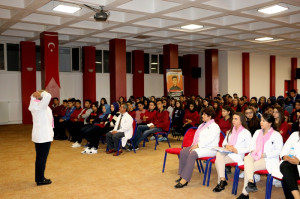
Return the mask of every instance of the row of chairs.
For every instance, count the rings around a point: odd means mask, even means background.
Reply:
[[[197,129],[196,127],[191,127],[191,128],[187,130],[185,134],[183,139],[181,148],[169,148],[165,150],[164,162],[163,163],[162,173],[164,173],[166,164],[167,154],[170,154],[177,155],[179,159],[180,151],[184,148],[191,146],[193,141],[194,136]],[[212,164],[215,163],[216,157],[201,157],[203,158],[198,158],[196,162],[198,167],[199,173],[204,173],[203,185],[205,185],[209,186],[211,171]],[[240,166],[239,167],[237,163],[228,163],[230,164],[226,164],[226,166],[235,167],[234,178],[232,190],[232,194],[236,195],[237,193],[239,178],[239,174],[241,170],[244,170],[244,165]],[[269,174],[267,170],[260,170],[255,172],[255,174],[263,175],[267,175],[267,177],[265,199],[270,199],[271,197],[272,186],[273,178],[271,174]],[[221,147],[223,141],[225,137],[225,133],[221,131],[220,135],[220,139],[219,146]],[[206,166],[204,172],[203,166],[201,161],[206,161]],[[227,174],[225,170],[225,176],[228,181],[228,179]],[[206,180],[207,177],[207,182]]]

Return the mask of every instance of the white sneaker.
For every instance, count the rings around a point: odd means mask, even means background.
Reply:
[[[244,178],[244,172],[242,172],[241,174],[240,172],[239,178]]]
[[[155,140],[155,136],[153,136],[149,139],[151,140]]]
[[[77,148],[82,147],[80,146],[82,145],[77,142],[75,142],[72,146],[72,148]]]
[[[91,148],[88,147],[80,153],[84,154],[89,154],[91,150]]]
[[[281,187],[282,187],[282,185],[281,181],[278,180],[274,178],[273,181],[273,185],[278,188]]]
[[[256,174],[254,174],[255,181],[256,183],[260,181],[260,175]]]
[[[88,154],[97,154],[97,152],[98,152],[96,148],[92,147]]]

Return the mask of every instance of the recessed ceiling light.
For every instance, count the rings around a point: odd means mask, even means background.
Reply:
[[[190,24],[189,25],[181,26],[182,29],[193,30],[200,29],[204,27],[202,25]]]
[[[262,8],[261,7],[258,11],[265,14],[273,14],[285,11],[285,10],[289,10],[287,9],[289,8],[278,5],[273,5],[273,6]]]
[[[257,38],[254,40],[259,41],[269,41],[275,39],[271,37],[260,37],[262,38]]]
[[[55,11],[67,13],[71,13],[72,14],[76,12],[81,9],[80,7],[76,7],[63,5],[59,5],[56,7],[52,9]]]

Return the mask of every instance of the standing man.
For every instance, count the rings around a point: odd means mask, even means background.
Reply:
[[[133,119],[127,112],[127,104],[123,103],[122,103],[119,109],[120,114],[117,119],[116,123],[113,130],[108,132],[106,135],[106,138],[108,150],[106,153],[108,154],[115,153],[112,155],[116,156],[118,155],[118,151],[117,151],[119,143],[119,141],[122,137],[122,146],[125,146],[127,140],[131,138],[133,134],[133,129],[132,125],[133,123]],[[123,150],[119,149],[119,154],[121,154]]]
[[[35,144],[36,153],[35,170],[35,181],[37,186],[50,184],[53,182],[49,179],[46,179],[44,175],[46,164],[47,158],[50,148],[51,142],[53,141],[54,131],[53,133],[54,122],[52,112],[49,106],[48,106],[51,99],[51,94],[43,90],[32,93],[29,109],[31,112],[33,120],[32,140]]]

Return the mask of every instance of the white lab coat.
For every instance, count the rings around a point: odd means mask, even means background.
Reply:
[[[31,111],[32,116],[33,120],[32,139],[33,142],[38,143],[52,142],[54,134],[53,129],[53,118],[52,111],[48,105],[51,99],[51,94],[45,91],[41,93],[42,100],[38,102],[37,102],[35,97],[31,96],[31,99],[30,104],[28,109]]]
[[[251,134],[248,129],[243,129],[239,134],[237,140],[237,141],[234,147],[237,149],[238,153],[229,153],[228,155],[233,161],[238,163],[238,165],[242,165],[244,164],[243,160],[245,153],[248,153],[251,142]],[[223,147],[226,147],[224,146],[229,144],[228,143],[227,139],[230,140],[230,138],[232,135],[231,133],[229,136],[227,134],[222,144]]]
[[[215,154],[213,156],[215,155],[216,151],[211,149],[214,147],[218,147],[218,145],[220,137],[220,131],[221,131],[218,125],[214,122],[201,131],[200,135],[199,133],[198,146],[200,148],[197,148],[193,151],[197,152],[199,158],[200,157],[204,157],[205,155],[206,154],[203,154],[203,148],[206,152],[207,149],[207,156],[211,156],[211,154]]]
[[[118,117],[115,125],[113,131],[122,132],[124,132],[125,137],[122,138],[122,146],[125,147],[127,140],[131,138],[133,134],[133,118],[126,112],[125,112],[122,118],[120,129],[118,131],[117,128],[118,128],[121,116],[121,113]]]
[[[285,143],[282,150],[281,149],[280,157],[282,158],[284,156],[289,155],[291,147],[294,147],[294,152],[296,157],[300,160],[300,146],[299,131],[292,133],[288,139]],[[283,159],[280,163],[280,164],[278,164],[276,172],[273,173],[273,176],[275,176],[279,178],[282,178],[283,176],[280,171],[280,165],[284,160]],[[300,177],[300,165],[297,165],[298,171]]]
[[[266,169],[267,169],[269,173],[273,173],[277,168],[279,163],[279,156],[283,146],[283,141],[282,137],[280,133],[274,130],[274,131],[267,142],[265,143],[264,147],[264,151],[263,153],[267,156],[263,159],[265,159],[266,165]],[[256,141],[261,129],[260,129],[256,131],[251,141],[250,147],[250,151],[254,151],[256,148]]]

